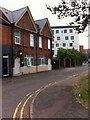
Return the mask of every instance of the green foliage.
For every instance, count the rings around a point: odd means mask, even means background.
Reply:
[[[85,54],[81,53],[78,51],[74,49],[67,49],[59,48],[57,54],[57,58],[62,59],[69,58],[80,62],[84,62],[87,58]]]

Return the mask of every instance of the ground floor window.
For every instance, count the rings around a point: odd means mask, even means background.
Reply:
[[[24,57],[24,66],[33,66],[34,64],[34,57],[30,55],[26,55],[26,57]]]
[[[40,56],[39,59],[39,63],[40,65],[45,64],[46,64],[46,57],[44,56]]]

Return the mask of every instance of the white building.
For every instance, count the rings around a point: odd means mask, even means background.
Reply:
[[[72,49],[73,48],[79,50],[79,35],[77,31],[76,32],[76,27],[78,26],[55,26],[51,27],[54,37],[53,41],[52,42],[52,50],[54,50],[54,58],[57,54],[57,52],[58,48],[62,48],[60,47],[65,48]]]

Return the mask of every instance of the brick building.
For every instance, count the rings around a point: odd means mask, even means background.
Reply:
[[[51,30],[48,19],[47,18],[40,20],[34,21],[34,20],[28,7],[25,7],[14,11],[10,11],[4,8],[0,7],[0,13],[1,11],[0,18],[0,27],[2,30],[2,37],[0,41],[0,46],[2,46],[2,56],[3,60],[2,68],[3,72],[2,75],[5,76],[14,75],[18,75],[30,73],[38,72],[42,71],[51,70],[51,54],[52,48],[51,50],[52,44],[52,37]]]

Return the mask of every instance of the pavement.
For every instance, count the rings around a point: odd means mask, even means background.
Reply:
[[[88,111],[87,109],[83,107],[83,105],[79,103],[75,97],[73,89],[73,87],[84,74],[87,74],[85,73],[78,76],[74,76],[70,78],[67,78],[67,80],[64,80],[53,85],[42,90],[37,96],[32,104],[33,108],[32,107],[31,110],[32,111],[31,114],[32,118],[88,118]],[[33,112],[32,110],[33,109]]]

